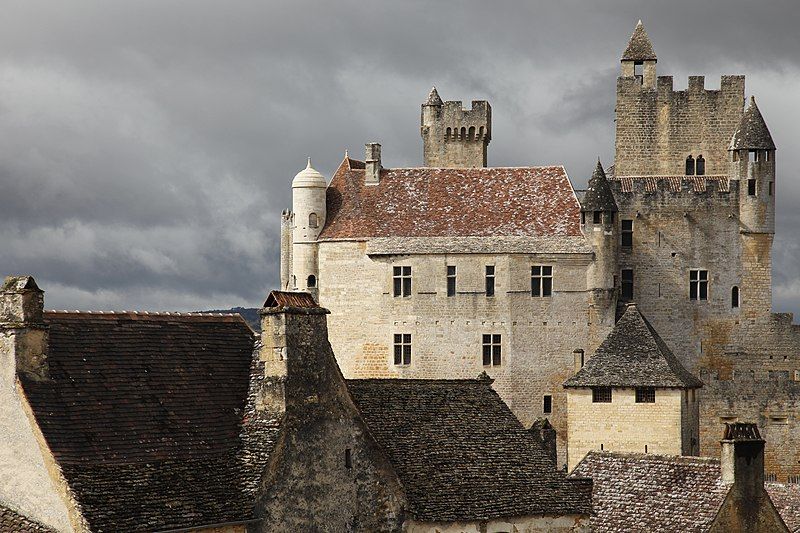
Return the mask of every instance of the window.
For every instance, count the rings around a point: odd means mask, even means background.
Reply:
[[[537,265],[531,267],[531,296],[536,297],[548,297],[552,295],[552,266],[543,266]]]
[[[316,279],[315,275],[309,275],[307,279],[307,287],[310,288],[315,288],[316,286]]]
[[[774,192],[774,183],[775,182],[772,181],[768,182],[768,192],[769,196],[772,196]]]
[[[601,212],[599,211],[594,211],[593,214],[593,222],[594,224],[598,224],[601,223]]]
[[[482,334],[482,357],[484,366],[498,366],[502,364],[501,343],[501,334]]]
[[[751,196],[755,196],[757,192],[756,187],[756,179],[752,178],[748,179],[748,195]]]
[[[586,223],[586,213],[583,211],[581,211],[581,225],[585,225]]]
[[[734,308],[739,308],[740,303],[739,296],[739,290],[738,286],[733,286],[731,290],[731,307]]]
[[[394,334],[394,365],[410,365],[412,352],[411,349],[411,334],[402,333],[404,334]]]
[[[543,413],[546,414],[551,414],[552,412],[552,395],[544,395],[543,398]]]
[[[751,162],[756,162],[758,159],[758,151],[756,150],[749,150],[748,153],[748,161]]]
[[[622,291],[622,298],[625,300],[633,300],[634,296],[634,273],[632,269],[623,269],[621,272],[622,283],[621,287]]]
[[[690,270],[690,290],[689,292],[690,300],[708,300],[708,270]]]
[[[696,175],[700,176],[705,174],[705,161],[702,155],[699,155],[696,160]]]
[[[771,153],[772,152],[768,150],[764,152],[764,161],[770,161],[772,158]]]
[[[593,387],[592,390],[592,399],[593,403],[612,403],[612,389],[609,387]]]
[[[487,297],[493,297],[495,293],[495,265],[486,265],[485,270],[485,292]]]
[[[352,468],[352,450],[348,447],[345,451],[345,466],[348,470]]]
[[[312,228],[317,228],[318,226],[318,215],[315,213],[311,213],[309,216],[309,227]]]
[[[637,61],[635,62],[634,63],[634,75],[640,84],[643,83],[643,62]]]
[[[633,220],[624,220],[624,218],[621,222],[621,246],[627,248],[632,248],[633,244]]]
[[[635,390],[635,403],[655,403],[655,388],[651,387],[637,387]]]
[[[447,278],[447,297],[455,296],[456,292],[456,266],[452,265],[448,265],[446,270]]]
[[[583,349],[577,349],[573,351],[575,362],[576,371],[579,369],[584,367],[585,363],[585,353]]]
[[[685,167],[685,174],[688,175],[694,175],[695,173],[695,162],[692,156],[690,155],[686,158]]]
[[[411,266],[393,266],[393,295],[396,297],[409,297],[411,294]]]
[[[735,150],[731,152],[732,154],[732,161],[739,161],[739,152],[736,150]]]

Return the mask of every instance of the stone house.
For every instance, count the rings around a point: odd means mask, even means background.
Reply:
[[[637,531],[660,532],[684,531],[715,532],[745,531],[756,533],[768,533],[800,530],[800,487],[794,484],[764,483],[764,442],[754,424],[735,423],[726,425],[720,458],[591,451],[578,465],[572,474],[592,477],[594,481],[594,513],[591,519],[591,531],[602,532]]]
[[[567,393],[568,415],[567,456],[570,471],[590,450],[603,450],[615,452],[637,452],[673,455],[698,455],[699,417],[698,391],[703,384],[683,367],[634,303],[628,303],[623,315],[589,361],[572,377],[564,383]]]
[[[598,164],[586,191],[575,190],[563,167],[487,168],[492,109],[487,101],[474,101],[468,110],[459,102],[444,102],[434,88],[421,107],[422,167],[384,169],[380,144],[367,143],[364,162],[346,156],[330,181],[309,167],[293,181],[293,210],[283,212],[281,226],[281,284],[284,289],[307,291],[331,311],[331,340],[346,378],[469,378],[484,370],[495,380],[494,388],[526,426],[545,416],[557,431],[559,464],[566,463],[567,395],[561,384],[573,374],[575,359],[588,361],[624,310],[624,303],[634,301],[681,364],[706,383],[701,392],[699,450],[715,456],[722,424],[740,419],[756,421],[762,434],[775,445],[766,450],[767,471],[781,479],[800,479],[800,420],[795,416],[800,396],[800,333],[791,315],[771,312],[771,261],[776,196],[775,144],[753,97],[746,105],[744,76],[722,76],[718,89],[706,89],[704,76],[690,76],[687,90],[674,90],[672,77],[656,74],[657,56],[643,25],[638,23],[622,55],[616,89],[614,162],[607,170]]]

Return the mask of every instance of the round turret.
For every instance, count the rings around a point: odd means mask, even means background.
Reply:
[[[327,181],[324,176],[313,168],[309,157],[307,166],[294,177],[292,184],[293,196],[292,245],[292,278],[288,281],[291,289],[310,292],[316,297],[318,289],[318,274],[317,239],[324,226],[326,218],[326,199]]]

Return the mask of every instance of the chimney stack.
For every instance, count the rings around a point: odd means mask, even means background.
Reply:
[[[37,285],[32,276],[7,276],[0,288],[0,363],[4,372],[11,372],[5,378],[13,379],[16,373],[24,373],[32,379],[41,380],[48,378],[47,354],[48,350],[48,332],[43,320],[44,293]]]
[[[378,185],[380,178],[380,171],[382,167],[381,160],[381,145],[376,142],[372,142],[365,145],[365,183],[369,185]]]
[[[724,437],[721,443],[722,447],[721,458],[721,471],[722,481],[726,483],[733,483],[733,490],[743,497],[748,499],[758,496],[764,489],[764,456],[765,442],[761,437],[756,424],[752,423],[726,423]]]

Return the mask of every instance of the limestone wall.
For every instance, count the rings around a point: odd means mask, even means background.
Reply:
[[[581,349],[590,355],[614,324],[610,321],[600,324],[591,322],[599,315],[589,305],[589,294],[586,289],[586,272],[591,258],[589,254],[520,255],[460,254],[446,255],[366,256],[364,242],[321,242],[320,247],[320,303],[330,309],[330,340],[344,374],[348,378],[386,377],[421,378],[474,378],[485,370],[495,380],[494,387],[526,427],[537,418],[547,416],[559,434],[559,464],[565,463],[566,399],[562,383],[574,373],[574,350]],[[553,296],[548,298],[530,297],[530,267],[535,264],[553,265]],[[392,295],[392,268],[395,264],[412,266],[412,297],[398,299]],[[502,339],[502,366],[484,367],[482,359],[482,334],[500,334]],[[412,364],[396,367],[393,362],[393,337],[394,333],[410,333],[412,337]],[[446,265],[455,265],[457,270],[457,295],[446,297]],[[495,266],[495,297],[485,295],[485,267],[488,263]],[[552,395],[552,413],[543,413],[543,395]]]
[[[493,520],[481,522],[466,522],[440,523],[409,521],[404,525],[404,531],[408,533],[505,533],[509,532],[522,533],[530,533],[546,531],[556,533],[581,533],[590,531],[588,518],[577,516],[550,517],[546,516],[520,517],[509,521],[503,520]]]
[[[682,406],[683,397],[681,389],[657,389],[655,403],[635,403],[635,389],[614,388],[611,403],[592,403],[592,389],[581,388],[567,390],[568,428],[568,470],[572,469],[590,450],[601,450],[619,452],[652,453],[668,455],[680,455],[682,451]]]

